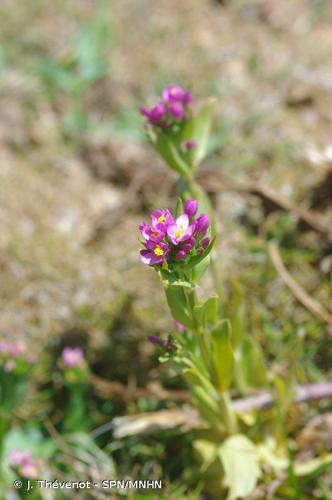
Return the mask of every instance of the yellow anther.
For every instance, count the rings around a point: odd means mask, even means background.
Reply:
[[[158,218],[158,222],[161,222],[162,223],[166,221],[166,217],[163,215],[162,215]]]
[[[164,251],[158,246],[156,246],[155,250],[154,248],[154,253],[156,256],[160,256],[164,255]]]

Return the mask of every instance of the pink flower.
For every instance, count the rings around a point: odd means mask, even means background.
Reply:
[[[174,218],[171,213],[168,209],[159,209],[152,212],[151,217],[152,224],[153,226],[157,226],[161,224],[164,224],[166,228],[170,225],[174,223]]]
[[[15,449],[11,452],[10,457],[10,461],[12,465],[16,466],[21,465],[26,462],[30,459],[32,455],[31,451],[27,450],[26,451],[22,451],[18,449]]]
[[[65,366],[68,367],[73,368],[71,367],[76,367],[82,364],[84,358],[83,351],[80,347],[65,347],[62,353],[62,359]]]
[[[9,360],[7,360],[4,365],[4,370],[6,373],[10,373],[11,372],[15,369],[16,365],[15,361],[11,359]]]
[[[167,230],[168,236],[171,242],[175,245],[179,244],[180,242],[188,240],[193,234],[195,230],[195,224],[189,224],[189,218],[187,214],[183,214],[176,219],[174,224],[170,225]]]
[[[40,465],[38,461],[32,457],[31,451],[29,450],[22,451],[18,449],[14,449],[10,455],[10,462],[13,467],[17,468],[18,472],[20,475],[29,479],[36,479],[40,472]]]
[[[40,467],[37,461],[32,459],[29,463],[23,464],[19,471],[21,475],[22,476],[29,479],[36,479],[38,476],[40,471]]]
[[[151,241],[147,241],[145,245],[147,247],[140,251],[141,259],[142,263],[150,265],[154,265],[163,263],[166,259],[167,255],[169,252],[169,247],[165,243],[159,242],[159,243]]]
[[[5,340],[2,340],[0,343],[0,353],[7,354],[9,351],[9,342]]]
[[[26,353],[27,349],[26,345],[24,342],[20,341],[16,342],[15,342],[10,345],[10,354],[14,357],[20,357]]]
[[[145,223],[144,223],[139,226],[142,235],[146,241],[150,241],[149,240],[157,242],[162,241],[165,235],[166,229],[166,228],[164,224],[149,225]]]

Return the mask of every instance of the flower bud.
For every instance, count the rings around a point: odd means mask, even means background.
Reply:
[[[186,141],[185,140],[184,146],[187,151],[189,151],[193,150],[196,146],[196,141],[195,141],[191,139],[190,139]]]
[[[158,337],[154,335],[152,335],[148,336],[148,338],[149,342],[155,345],[162,345],[163,343],[163,341]]]
[[[178,331],[182,331],[182,332],[186,330],[186,328],[181,322],[175,321],[175,326]]]
[[[148,120],[151,125],[155,125],[160,123],[166,114],[164,104],[160,102],[151,108],[146,107],[142,107],[140,111]]]
[[[206,232],[210,225],[210,221],[208,215],[204,214],[202,214],[197,218],[196,223],[196,231],[203,236],[207,233]]]
[[[198,209],[198,204],[197,200],[191,199],[189,199],[185,201],[184,206],[184,213],[191,217],[195,215]]]
[[[174,118],[179,119],[184,119],[185,117],[185,112],[182,103],[178,102],[174,101],[176,102],[170,102],[168,106],[168,110],[169,112]]]
[[[176,255],[176,259],[179,260],[181,260],[185,258],[186,254],[187,253],[182,250],[180,250]]]
[[[202,247],[205,249],[209,246],[211,239],[208,237],[207,237],[203,239],[201,243]]]
[[[186,255],[192,248],[192,247],[189,243],[185,243],[182,249],[182,250]]]

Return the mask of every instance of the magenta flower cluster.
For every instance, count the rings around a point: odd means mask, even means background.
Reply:
[[[186,90],[177,85],[172,84],[167,86],[163,89],[161,98],[154,106],[150,107],[143,106],[141,109],[141,113],[147,118],[149,124],[154,125],[158,125],[164,127],[168,127],[174,122],[186,120],[188,115],[187,111],[192,101],[192,96],[190,91]]]
[[[195,218],[198,208],[198,204],[197,200],[187,200],[184,205],[184,212],[176,219],[168,209],[162,209],[152,212],[151,217],[151,225],[144,222],[139,226],[143,239],[144,248],[140,253],[142,262],[151,266],[155,266],[169,264],[188,260],[193,256],[203,252],[208,246],[210,242],[210,238],[206,236],[210,225],[210,221],[208,215],[202,214]]]
[[[22,366],[22,363],[27,364],[35,362],[35,358],[30,352],[29,354],[27,346],[24,342],[20,341],[15,342],[6,340],[2,340],[0,343],[0,364],[5,372],[9,373],[15,370],[18,365]]]
[[[10,463],[12,467],[16,469],[20,476],[24,477],[31,480],[35,479],[39,476],[40,470],[40,464],[32,455],[31,451],[29,450],[22,451],[18,449],[12,451],[10,458]]]

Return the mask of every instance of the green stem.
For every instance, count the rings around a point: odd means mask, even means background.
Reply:
[[[234,411],[231,406],[231,400],[228,392],[225,392],[220,395],[219,404],[220,409],[224,423],[226,428],[227,434],[231,435],[237,433],[237,420]]]
[[[197,182],[191,177],[182,178],[180,184],[180,189],[182,192],[187,191],[191,197],[198,200],[202,209],[207,212],[209,216],[211,221],[212,231],[212,235],[215,236],[216,234],[216,220],[215,216],[214,211],[209,198],[205,192]],[[218,267],[216,259],[216,255],[213,250],[210,255],[210,267],[212,276],[215,286],[216,291],[220,301],[221,307],[223,304],[224,291],[220,277],[220,271]]]
[[[4,454],[4,446],[6,434],[8,431],[9,424],[9,420],[7,412],[3,410],[1,410],[0,415],[0,484],[3,488],[4,487],[5,481],[3,472]]]
[[[196,302],[196,295],[194,290],[185,290],[186,297],[189,311],[192,317],[195,326],[194,333],[196,337],[199,349],[206,366],[207,370],[210,375],[213,375],[213,366],[205,340],[204,333],[204,327],[198,323],[193,312]],[[236,416],[231,406],[231,402],[228,391],[220,394],[217,402],[220,410],[221,419],[224,424],[228,435],[235,434],[237,431],[237,423]]]

